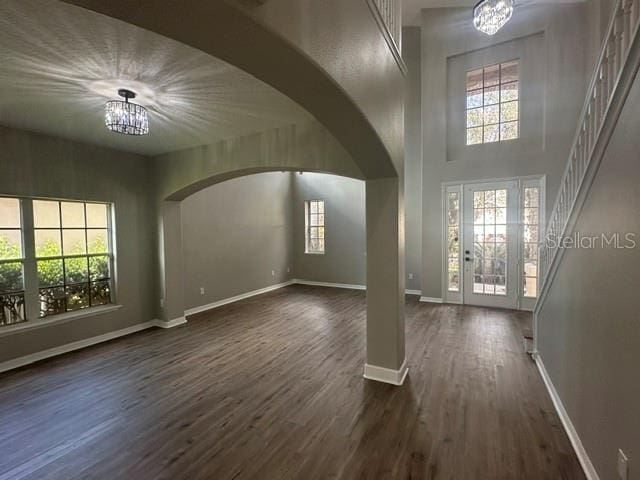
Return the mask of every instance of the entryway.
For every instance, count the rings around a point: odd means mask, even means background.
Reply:
[[[531,310],[537,297],[539,228],[543,211],[544,177],[528,177],[508,179],[447,184],[443,185],[445,234],[444,251],[446,272],[443,279],[444,298],[446,302],[492,307]]]

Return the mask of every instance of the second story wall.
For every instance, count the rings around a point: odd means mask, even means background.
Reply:
[[[546,204],[549,209],[553,204],[566,163],[595,59],[591,45],[591,25],[601,20],[594,18],[596,9],[590,3],[562,4],[546,4],[518,6],[511,21],[492,38],[473,29],[469,9],[431,9],[423,11],[422,42],[422,139],[423,143],[422,222],[422,295],[441,298],[442,219],[441,188],[443,182],[466,181],[534,175],[547,175]],[[465,118],[466,71],[515,59],[519,61],[520,90],[519,139],[482,145],[467,146]]]

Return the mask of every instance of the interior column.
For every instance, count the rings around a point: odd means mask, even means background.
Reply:
[[[162,201],[160,207],[160,236],[159,247],[160,305],[160,327],[169,328],[186,322],[184,315],[184,296],[182,238],[181,203],[177,201]]]
[[[405,354],[404,307],[405,292],[404,281],[404,235],[403,180],[399,178],[384,178],[366,181],[367,276],[367,357],[365,367],[365,378],[398,385],[402,385],[407,373]]]

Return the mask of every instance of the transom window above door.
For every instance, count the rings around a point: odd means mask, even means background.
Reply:
[[[519,137],[519,63],[517,59],[509,62],[493,65],[467,72],[466,85],[466,145],[484,144],[516,139]]]

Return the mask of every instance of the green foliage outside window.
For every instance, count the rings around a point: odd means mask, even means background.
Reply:
[[[0,292],[6,292],[19,291],[23,289],[23,280],[22,263],[19,261],[15,262],[0,263]],[[7,259],[20,258],[21,254],[20,246],[10,242],[5,236],[0,236],[0,259]]]
[[[66,282],[63,276],[63,261],[60,259],[46,259],[38,260],[38,271],[39,285],[44,286],[61,285],[65,283],[79,283],[86,282],[90,279],[92,281],[109,277],[109,267],[108,248],[106,240],[102,237],[94,237],[89,246],[89,251],[96,252],[104,252],[105,256],[90,256],[87,263],[87,257],[64,258],[64,272],[66,275]],[[38,258],[54,257],[59,255],[59,246],[54,240],[46,239],[37,251]],[[78,248],[72,247],[75,252]]]

